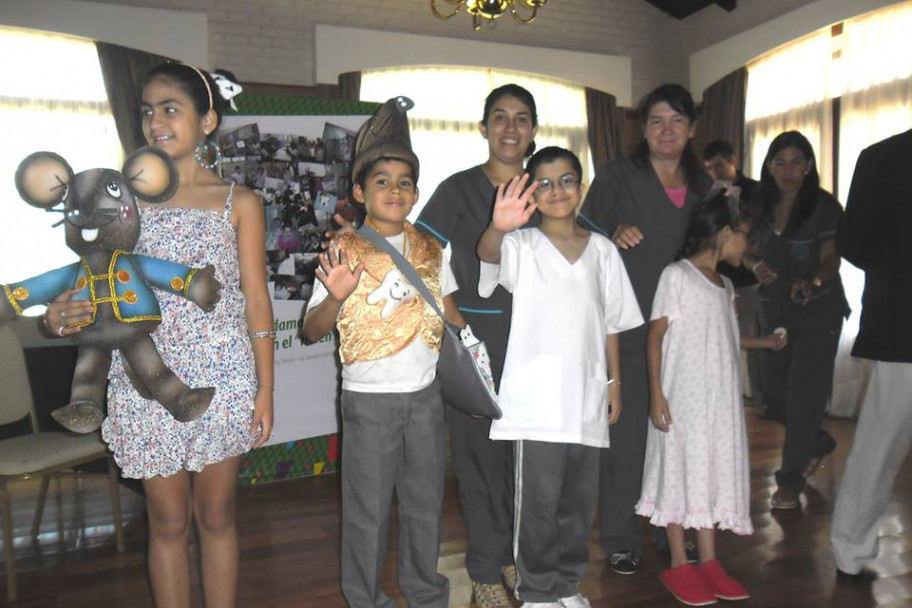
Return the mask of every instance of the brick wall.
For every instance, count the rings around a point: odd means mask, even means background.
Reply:
[[[470,39],[627,56],[632,57],[633,89],[635,100],[663,81],[688,82],[688,54],[810,0],[741,0],[739,9],[731,15],[714,6],[680,23],[642,0],[551,0],[534,24],[521,26],[505,15],[494,28],[473,32],[468,17],[463,14],[444,22],[431,15],[429,0],[93,0],[99,2],[206,13],[209,26],[210,67],[232,70],[242,81],[299,85],[315,85],[315,23]]]

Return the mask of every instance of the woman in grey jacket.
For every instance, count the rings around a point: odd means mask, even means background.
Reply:
[[[639,108],[644,137],[635,155],[618,159],[598,171],[578,216],[582,224],[607,236],[619,247],[644,319],[649,320],[660,272],[673,260],[682,243],[691,211],[709,190],[712,180],[704,171],[693,148],[692,140],[696,125],[696,112],[691,94],[679,84],[665,84],[648,94]],[[620,345],[623,412],[618,423],[612,428],[611,448],[603,450],[600,463],[601,541],[613,570],[620,574],[632,574],[637,571],[642,545],[640,522],[633,509],[640,496],[647,433],[649,396],[646,361],[646,325],[620,334]]]

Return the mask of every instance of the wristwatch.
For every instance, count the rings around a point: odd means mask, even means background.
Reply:
[[[814,276],[811,280],[811,284],[814,289],[820,288],[822,285],[822,280],[819,276]]]

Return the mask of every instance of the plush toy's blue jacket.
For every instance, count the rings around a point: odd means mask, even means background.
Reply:
[[[93,318],[81,325],[93,324],[100,306],[112,305],[116,319],[122,322],[161,321],[159,304],[151,286],[188,298],[188,291],[195,269],[180,264],[122,251],[115,251],[112,255],[107,273],[93,276],[84,258],[70,265],[15,283],[3,286],[5,295],[17,313],[34,305],[49,303],[66,290],[76,288],[80,290],[72,299],[90,300],[93,304]],[[111,289],[105,290],[100,287],[104,281]],[[113,298],[101,296],[109,292],[115,294]]]

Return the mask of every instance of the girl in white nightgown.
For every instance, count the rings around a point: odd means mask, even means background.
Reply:
[[[660,574],[662,582],[680,602],[695,606],[715,603],[717,599],[736,600],[750,597],[746,589],[725,572],[715,555],[715,526],[744,535],[751,534],[748,448],[738,370],[739,335],[734,306],[734,290],[729,279],[719,274],[716,267],[721,260],[738,267],[746,250],[749,225],[741,201],[716,188],[693,212],[679,260],[666,267],[659,280],[647,336],[651,428],[648,434],[642,493],[635,510],[657,526],[666,528],[671,554],[671,568]],[[785,345],[784,337],[770,335],[739,340],[742,347],[779,349]],[[683,531],[687,528],[697,529],[699,565],[687,564]]]

